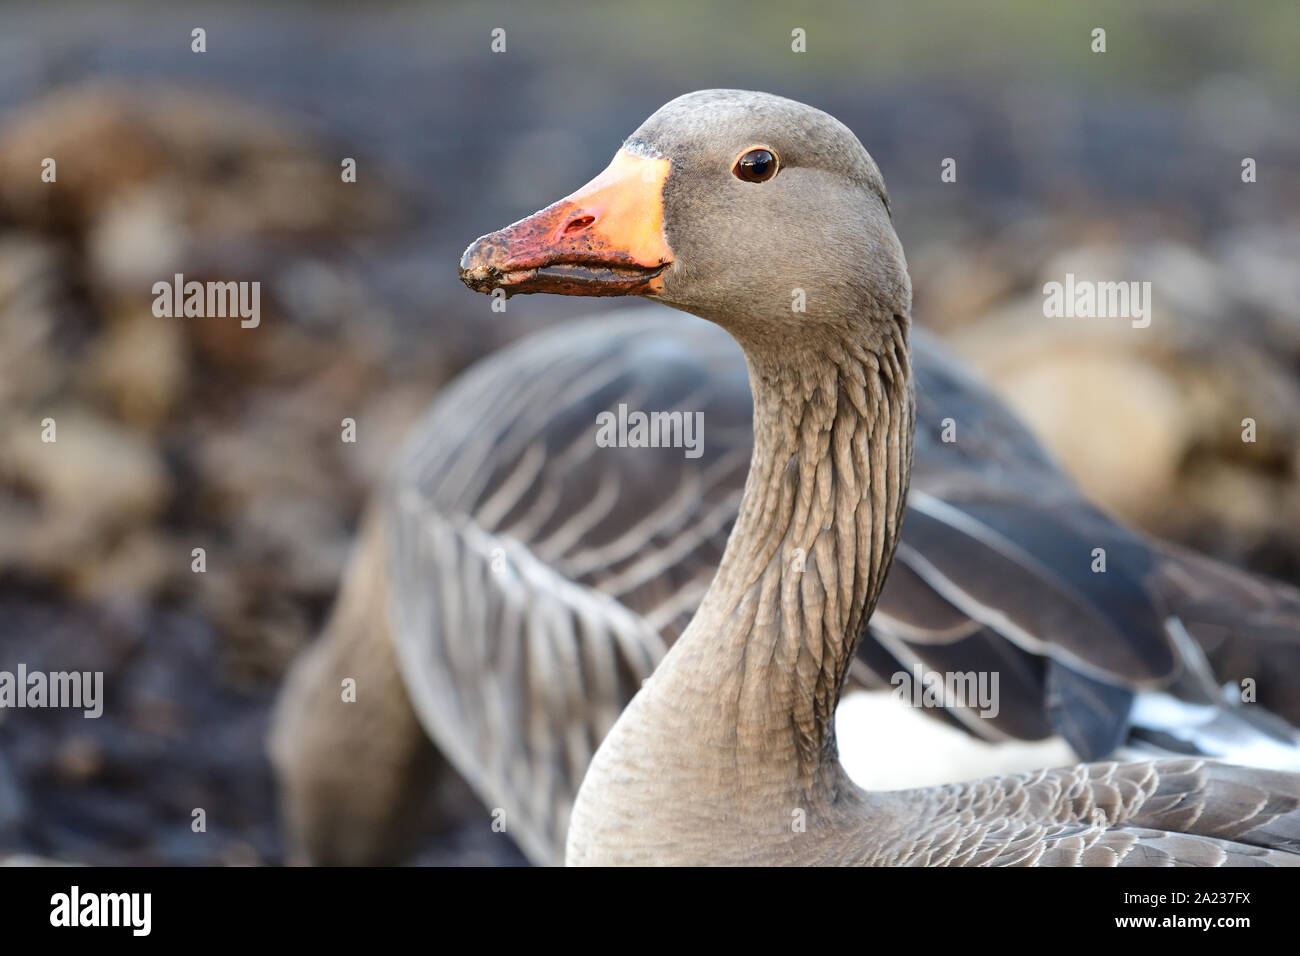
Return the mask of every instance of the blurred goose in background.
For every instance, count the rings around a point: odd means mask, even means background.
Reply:
[[[1300,765],[1294,732],[1280,719],[1219,690],[1219,681],[1251,675],[1280,700],[1295,676],[1266,669],[1271,653],[1294,653],[1300,615],[1298,594],[1142,539],[1089,504],[1006,409],[923,334],[909,329],[910,291],[878,171],[852,134],[821,112],[760,93],[710,92],[674,100],[632,137],[607,171],[571,197],[470,247],[461,268],[467,284],[484,291],[649,295],[718,323],[653,311],[614,315],[536,335],[481,363],[446,390],[415,434],[369,522],[325,637],[293,669],[271,739],[292,833],[313,860],[348,863],[386,857],[409,837],[409,794],[437,760],[421,729],[489,806],[506,809],[507,830],[537,862],[559,861],[578,781],[622,709],[696,614],[720,563],[724,569],[673,668],[650,683],[596,773],[572,855],[577,861],[694,859],[627,844],[629,820],[645,816],[674,848],[700,837],[712,861],[903,862],[888,846],[912,842],[911,862],[1276,862],[1274,818],[1294,841],[1295,813],[1256,815],[1255,806],[1295,807],[1295,778],[1206,764],[1205,755],[1272,768]],[[923,710],[987,742],[1064,740],[1084,760],[1133,751],[1193,755],[1178,762],[1095,766],[894,795],[863,793],[840,770],[831,720],[842,685],[891,688],[913,701],[913,680],[933,674],[998,675],[995,705],[939,695]],[[621,408],[704,416],[701,454],[596,445],[597,415]],[[654,814],[676,772],[703,765],[702,735],[774,783],[758,802],[734,779],[725,795],[684,777],[674,806],[690,805],[691,820]],[[775,792],[803,794],[820,836],[797,845],[767,816]],[[1212,673],[1196,640],[1226,632],[1255,668],[1242,676]],[[725,806],[774,842],[740,850],[722,834],[692,831]],[[762,504],[741,505],[744,476],[777,446],[790,456]],[[900,541],[912,410],[906,380],[915,371],[917,442]],[[1173,817],[1169,801],[1203,806],[1202,824]],[[339,703],[339,680],[358,676],[357,703]],[[767,186],[784,169],[799,202]],[[756,711],[717,714],[709,695]],[[917,844],[922,825],[957,843]],[[791,312],[791,291],[807,289],[808,312]],[[871,730],[840,725],[846,749]],[[852,355],[836,380],[823,358]],[[999,814],[1005,829],[977,824]],[[644,779],[661,764],[665,783]]]

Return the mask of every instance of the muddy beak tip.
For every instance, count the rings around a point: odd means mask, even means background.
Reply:
[[[461,256],[458,270],[461,281],[472,291],[490,294],[502,284],[503,272],[492,265],[488,253],[491,236],[483,236],[471,243]]]

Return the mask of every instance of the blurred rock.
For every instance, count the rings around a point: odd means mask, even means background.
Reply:
[[[81,525],[87,538],[99,532],[123,528],[157,514],[167,505],[172,490],[167,470],[157,452],[140,433],[81,409],[49,408],[43,415],[9,419],[4,440],[9,453],[4,459],[10,473],[4,477],[31,491],[51,519]],[[54,419],[57,441],[46,443],[41,439],[43,417]]]
[[[1004,385],[1004,395],[1038,435],[1042,437],[1087,494],[1131,519],[1150,518],[1152,502],[1158,503],[1172,489],[1191,440],[1192,423],[1178,386],[1157,368],[1129,357],[1086,353],[1070,355],[1057,352],[1026,365]]]
[[[39,418],[30,415],[9,419],[7,434],[0,435],[6,454],[0,454],[0,493],[6,486],[23,496],[15,502],[0,494],[0,571],[16,572],[23,580],[44,582],[61,588],[70,600],[93,600],[107,607],[140,609],[157,597],[174,566],[187,558],[163,553],[158,540],[145,530],[168,506],[173,483],[159,455],[140,433],[80,410],[52,410],[57,429],[57,442],[41,443]]]
[[[361,176],[356,184],[341,182],[342,151],[329,151],[299,123],[212,92],[100,82],[59,91],[32,104],[9,123],[0,136],[0,209],[21,223],[43,229],[69,230],[122,229],[122,208],[138,207],[126,217],[157,223],[173,218],[189,227],[234,238],[251,235],[309,234],[393,227],[404,219],[404,208]],[[57,162],[57,183],[41,182],[42,160],[48,156]],[[175,191],[165,202],[136,192],[146,186]],[[154,253],[168,259],[169,251],[159,245],[139,241],[137,254]],[[140,263],[130,263],[124,271],[105,270],[106,277],[140,274]],[[119,261],[109,258],[98,263],[108,267]],[[107,213],[109,225],[97,222]]]
[[[128,312],[115,316],[91,351],[88,375],[123,421],[154,431],[175,412],[188,384],[188,354],[183,320],[158,319],[151,314],[142,312]]]
[[[162,182],[133,184],[119,189],[103,202],[95,217],[85,225],[86,249],[91,274],[106,288],[117,290],[135,290],[142,296],[157,281],[166,280],[178,272],[183,272],[194,239],[191,229],[181,218],[184,198],[180,189],[171,178]]]
[[[157,599],[167,585],[190,574],[190,549],[147,526],[115,538],[96,559],[76,566],[70,584],[71,593],[79,599],[126,612],[141,610]]]
[[[1259,290],[1261,284],[1285,287],[1294,282],[1277,255],[1263,255],[1263,247],[1292,248],[1282,236],[1240,233],[1225,242],[1222,261],[1169,241],[1138,245],[1092,245],[1068,249],[1046,260],[1037,280],[1018,298],[948,331],[950,341],[1018,411],[1094,499],[1147,529],[1206,547],[1210,527],[1223,548],[1209,551],[1241,558],[1267,547],[1300,553],[1300,529],[1278,530],[1277,515],[1300,508],[1300,475],[1293,450],[1300,445],[1300,324]],[[1067,272],[1079,280],[1151,282],[1150,326],[1136,329],[1129,318],[1045,318],[1042,283],[1063,281]],[[1254,421],[1254,441],[1242,440],[1245,419]]]

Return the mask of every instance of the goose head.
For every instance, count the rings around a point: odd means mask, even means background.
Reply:
[[[719,323],[743,341],[782,346],[829,331],[870,339],[873,328],[910,314],[911,291],[903,251],[891,223],[889,202],[879,168],[849,128],[822,111],[782,97],[749,91],[708,90],[677,97],[653,114],[625,142],[608,167],[587,185],[526,219],[474,241],[461,257],[460,277],[473,290],[507,294],[546,292],[570,295],[640,295]]]

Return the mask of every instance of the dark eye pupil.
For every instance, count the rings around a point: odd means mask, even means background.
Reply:
[[[738,171],[741,178],[751,181],[761,181],[767,178],[775,171],[776,159],[772,153],[765,149],[754,149],[744,154],[738,164]]]

